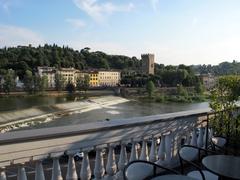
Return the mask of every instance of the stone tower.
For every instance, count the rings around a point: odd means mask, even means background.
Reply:
[[[141,55],[142,63],[142,73],[144,74],[148,74],[146,75],[153,74],[154,76],[154,54],[143,54]]]

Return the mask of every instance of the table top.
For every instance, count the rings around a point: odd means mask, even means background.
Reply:
[[[229,155],[210,155],[212,156],[207,156],[203,158],[202,163],[208,170],[220,176],[228,177],[229,178],[240,179],[240,157],[233,156]]]
[[[157,176],[151,179],[152,180],[195,180],[195,179],[188,176],[180,175],[160,175],[162,176]]]

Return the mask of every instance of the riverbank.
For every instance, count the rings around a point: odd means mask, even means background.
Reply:
[[[64,116],[70,115],[76,113],[81,113],[108,106],[122,103],[130,101],[127,99],[115,96],[105,96],[103,97],[96,97],[85,100],[73,102],[54,104],[54,105],[34,107],[26,109],[11,111],[0,113],[0,132],[4,132],[25,127],[32,126],[56,120],[61,117]]]
[[[53,97],[62,96],[70,95],[79,96],[97,96],[110,95],[114,95],[114,91],[111,89],[92,89],[85,92],[81,91],[77,91],[71,94],[68,93],[70,92],[64,91],[46,91],[39,93],[34,94],[30,94],[26,92],[22,91],[10,92],[9,94],[3,93],[5,92],[0,92],[0,98],[13,97],[26,97],[43,96],[55,96]]]

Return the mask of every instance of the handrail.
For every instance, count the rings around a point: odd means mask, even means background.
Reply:
[[[90,123],[75,125],[64,126],[47,128],[27,130],[8,132],[0,134],[0,145],[4,145],[12,143],[17,143],[30,141],[50,139],[62,137],[65,137],[90,133],[101,131],[109,130],[110,127],[112,130],[124,128],[128,127],[141,126],[148,125],[161,122],[172,121],[182,118],[212,114],[213,113],[209,107],[205,109],[182,111],[173,113],[169,113],[157,115],[137,117],[131,118],[122,119],[118,119],[110,121],[105,121]]]

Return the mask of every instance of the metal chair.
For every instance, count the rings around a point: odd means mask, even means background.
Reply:
[[[162,166],[156,164],[152,162],[141,160],[136,160],[127,164],[124,168],[123,174],[124,180],[146,180],[156,176],[160,174],[156,172],[158,171],[156,170],[163,170],[163,174],[167,172],[171,174],[180,174],[176,171]]]
[[[227,139],[223,137],[219,136],[213,136],[212,138],[211,136],[211,141],[210,143],[212,147],[212,150],[217,151],[225,152],[226,150],[225,151],[225,146],[227,142]]]
[[[200,166],[193,162],[196,161],[201,161],[201,156],[202,154],[207,155],[208,153],[212,153],[215,154],[215,152],[193,146],[189,145],[183,145],[179,151],[178,149],[178,154],[180,161],[181,169],[181,173],[184,174],[184,162],[187,164],[191,165],[196,170],[190,171],[192,172],[187,173],[187,176],[200,180],[218,180],[218,176],[206,170],[203,170]],[[205,153],[202,153],[203,152]]]

